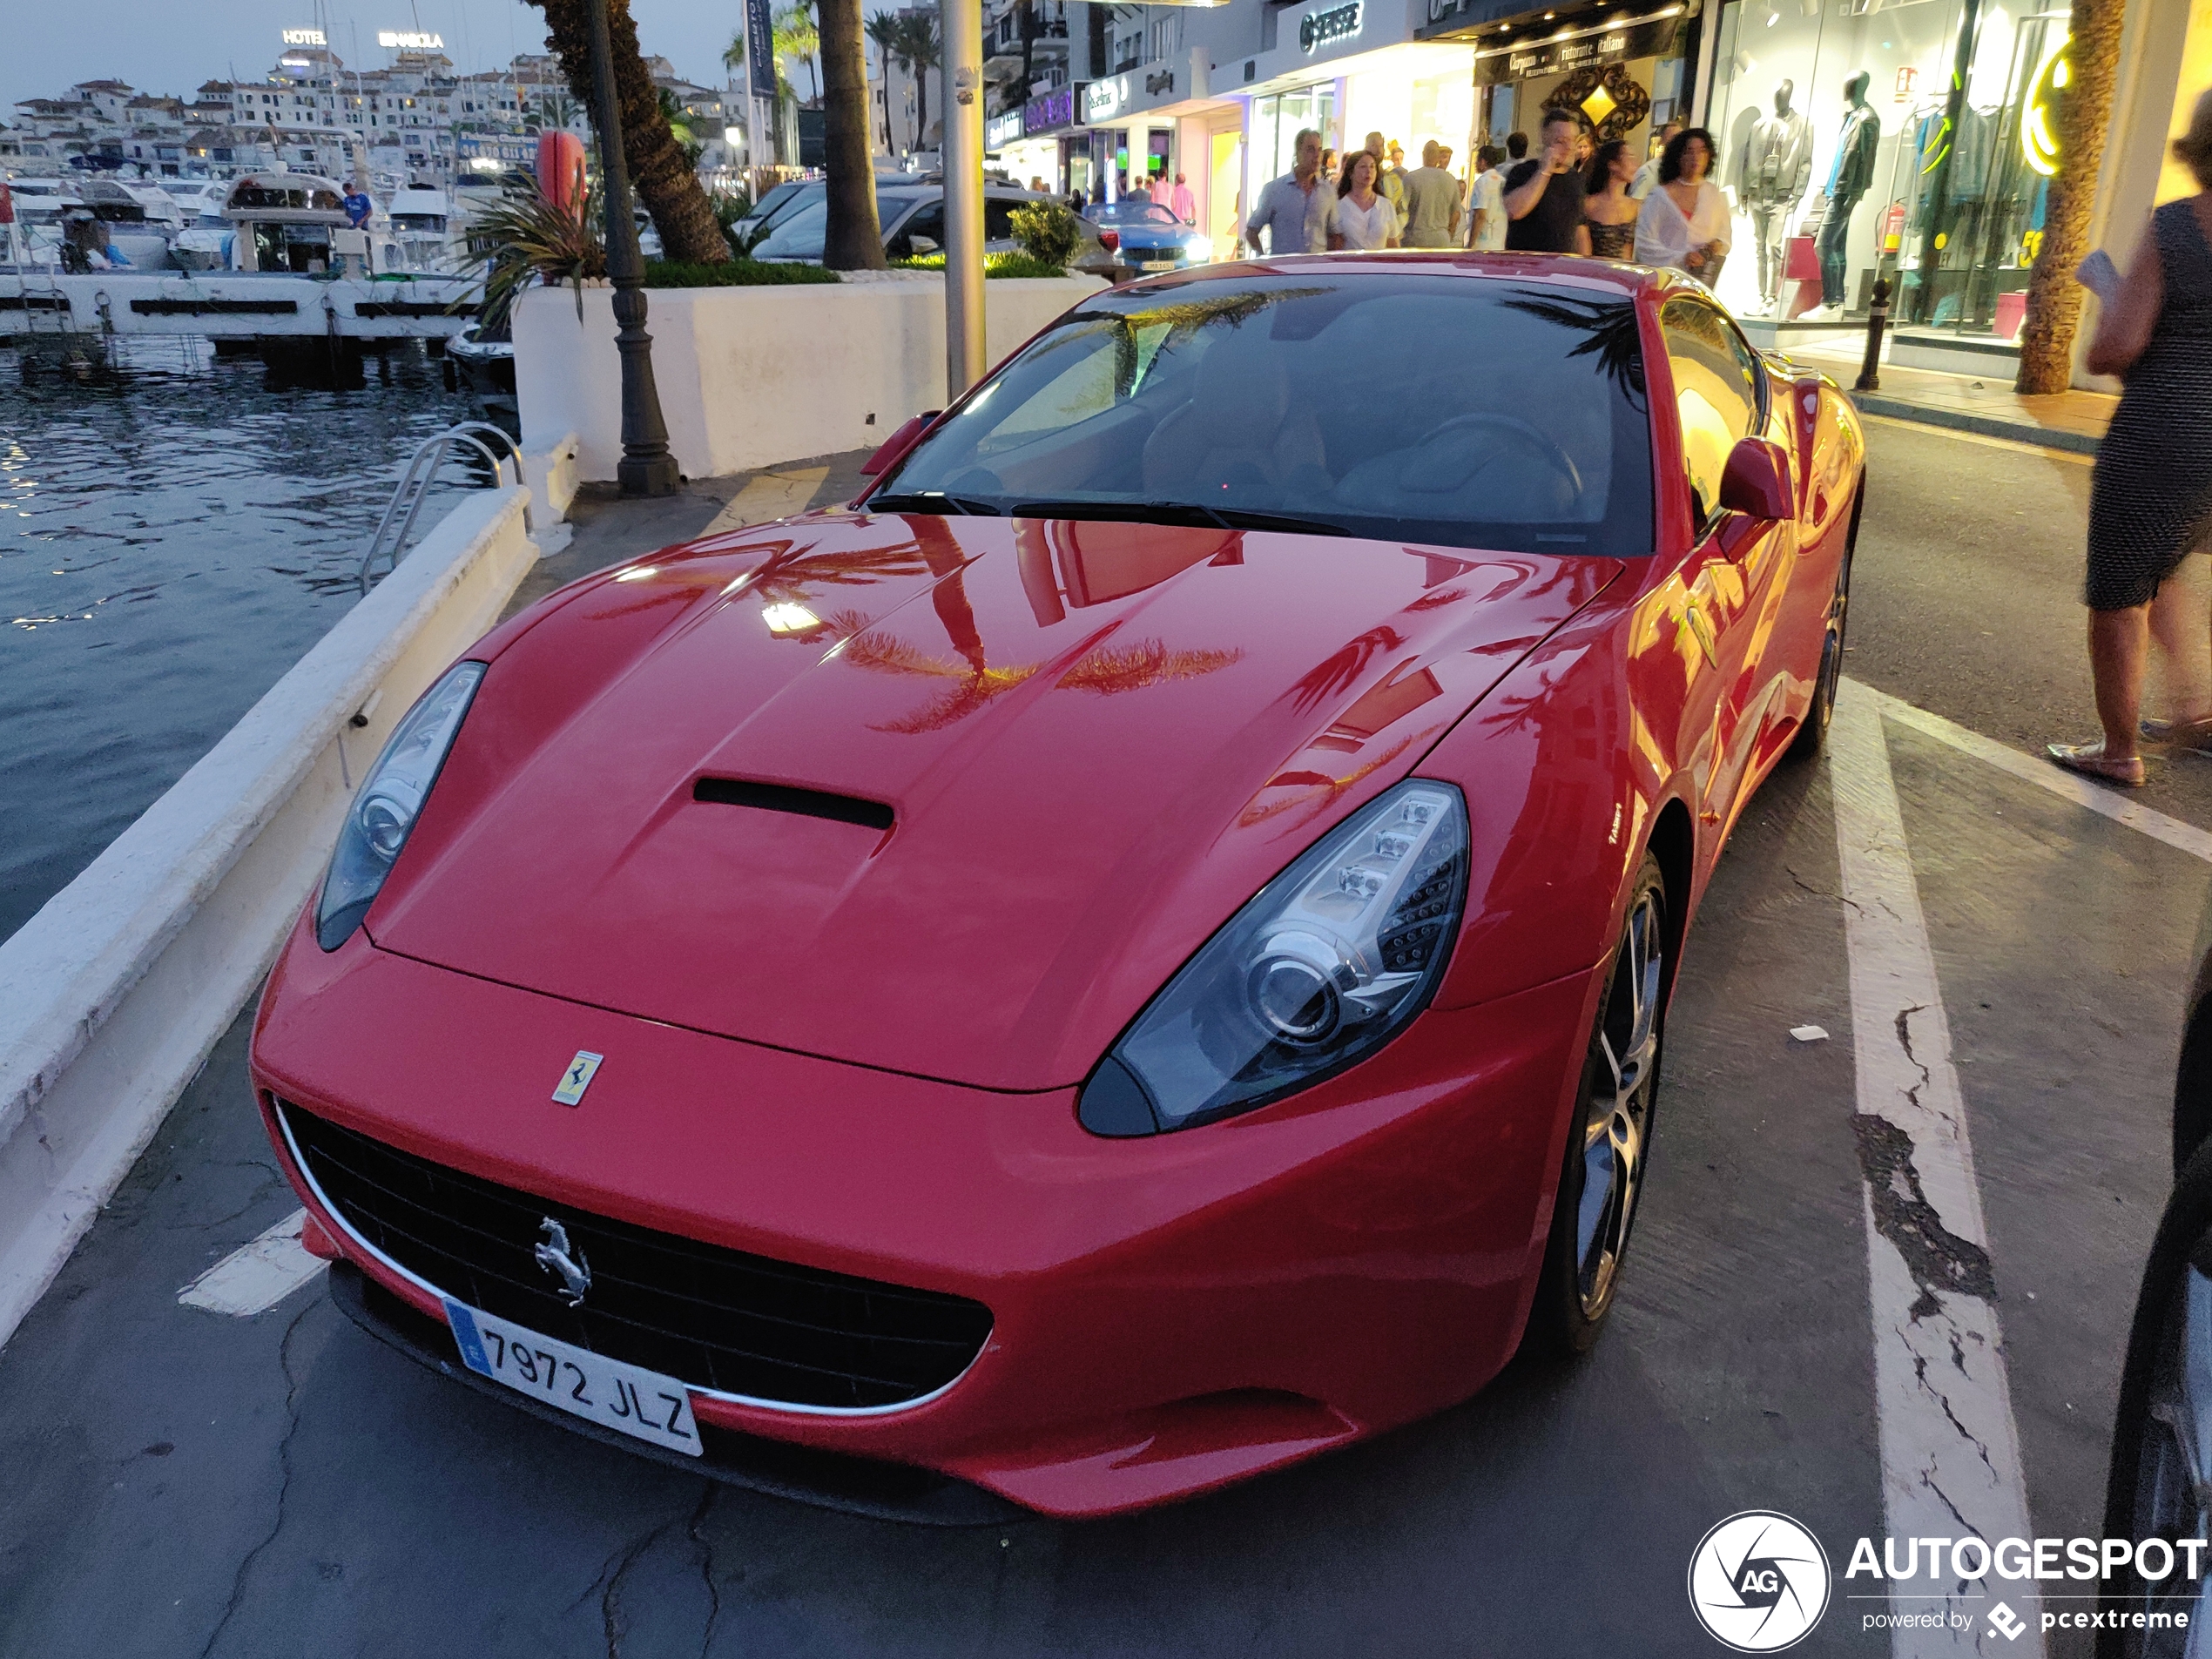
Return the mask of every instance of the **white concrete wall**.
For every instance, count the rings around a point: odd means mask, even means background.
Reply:
[[[0,1344],[4,1342],[52,1278],[260,981],[324,867],[345,806],[399,718],[445,666],[490,627],[537,555],[523,528],[524,489],[510,488],[468,495],[203,758],[0,949]],[[374,697],[363,725],[349,722]]]
[[[909,279],[816,285],[649,291],[649,318],[655,377],[672,450],[685,475],[709,477],[873,445],[912,415],[946,402],[943,279],[920,273]],[[584,480],[612,480],[621,454],[619,372],[610,288],[586,288],[581,324],[574,290],[538,289],[523,295],[514,320],[517,384],[526,449],[539,450],[555,435],[578,434],[577,474]],[[1092,277],[986,281],[987,351],[995,364],[1103,282]]]

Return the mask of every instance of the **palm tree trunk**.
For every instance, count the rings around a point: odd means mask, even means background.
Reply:
[[[826,178],[826,212],[823,264],[829,269],[884,269],[885,265],[869,140],[869,114],[862,0],[818,0],[819,48],[825,91],[825,164]]]
[[[2087,251],[2088,226],[2114,98],[2123,16],[2123,0],[2073,0],[2069,57],[2073,71],[2059,119],[2060,163],[2047,199],[2043,239],[2031,277],[2016,388],[2023,395],[2065,392],[2071,384],[2073,348],[2080,316],[2083,292],[2073,274]]]
[[[606,0],[624,153],[636,194],[644,204],[660,235],[665,258],[682,263],[720,263],[732,257],[711,204],[661,111],[658,91],[644,64],[628,0]],[[546,14],[551,42],[572,94],[587,109],[592,108],[589,29],[584,0],[531,0]]]

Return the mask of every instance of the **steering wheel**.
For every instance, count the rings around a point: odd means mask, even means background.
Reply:
[[[1582,490],[1582,482],[1574,460],[1556,442],[1523,419],[1494,412],[1480,412],[1460,415],[1447,421],[1427,433],[1413,448],[1416,449],[1440,438],[1457,433],[1487,429],[1526,449],[1561,477],[1578,496]]]

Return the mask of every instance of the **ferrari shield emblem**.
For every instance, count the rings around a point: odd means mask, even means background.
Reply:
[[[552,1101],[564,1105],[576,1106],[579,1103],[604,1060],[603,1055],[587,1051],[578,1051],[564,1072],[559,1084],[551,1095]]]

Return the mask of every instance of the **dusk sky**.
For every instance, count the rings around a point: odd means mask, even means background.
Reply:
[[[381,67],[391,59],[374,44],[379,29],[437,32],[457,68],[465,72],[501,66],[516,52],[543,50],[543,14],[509,0],[74,0],[68,4],[9,0],[4,50],[0,50],[0,120],[11,119],[17,99],[59,96],[73,83],[103,77],[122,79],[141,91],[187,96],[207,78],[260,78],[274,65],[285,28],[323,26],[333,48],[349,67]],[[666,56],[687,77],[705,85],[723,83],[721,55],[742,17],[741,0],[631,0],[644,51]]]

